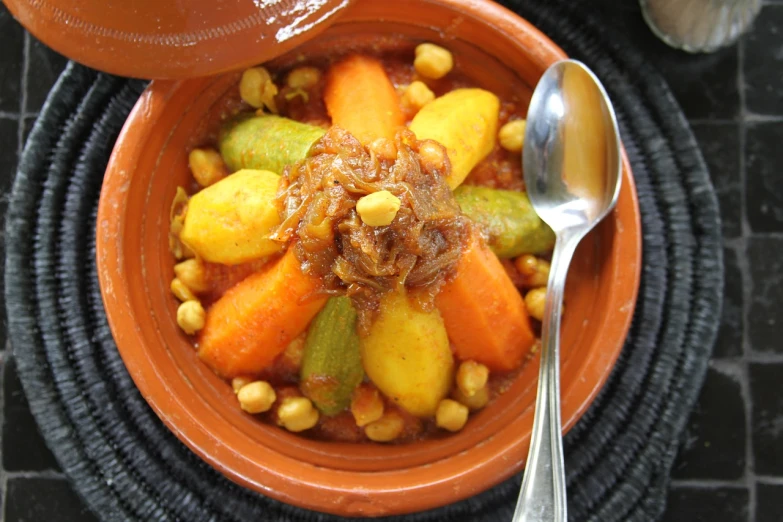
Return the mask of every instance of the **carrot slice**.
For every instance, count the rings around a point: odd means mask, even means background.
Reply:
[[[222,377],[230,378],[241,375],[256,374],[272,363],[291,341],[303,332],[326,301],[325,297],[312,295],[318,289],[319,280],[303,273],[292,249],[289,249],[284,255],[267,269],[248,277],[230,289],[208,309],[205,325],[199,338],[199,357]]]
[[[523,299],[506,273],[502,264],[477,235],[473,235],[467,250],[463,254],[457,266],[455,276],[444,285],[436,299],[436,304],[444,321],[449,338],[459,360],[476,360],[495,371],[507,371],[519,367],[524,356],[534,344],[535,340]]]
[[[324,93],[324,100],[333,124],[345,129],[366,145],[379,138],[393,139],[398,128],[404,125],[404,119],[396,90],[386,74],[380,61],[364,55],[352,55],[332,65],[328,71]]]

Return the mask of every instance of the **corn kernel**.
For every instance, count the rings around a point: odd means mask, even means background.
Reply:
[[[453,400],[449,399],[445,399],[440,402],[436,411],[436,425],[441,428],[454,432],[460,431],[465,425],[467,421],[469,412],[468,407]]]
[[[242,387],[252,382],[252,378],[241,376],[233,378],[231,382],[232,388],[236,395]]]
[[[399,210],[401,205],[401,200],[388,191],[384,190],[372,193],[359,199],[356,205],[356,209],[360,217],[365,224],[375,227],[380,226],[387,226],[391,223]]]
[[[210,287],[207,279],[206,272],[202,263],[195,259],[189,259],[174,265],[174,271],[177,278],[194,293],[204,292]]]
[[[439,46],[429,43],[424,43],[417,46],[415,50],[415,54],[414,67],[419,75],[429,79],[439,79],[449,73],[453,67],[453,56],[449,51]]]
[[[466,406],[467,406],[470,411],[476,411],[485,407],[489,401],[489,390],[488,386],[485,386],[473,394],[475,395],[469,396],[465,395],[458,387],[454,389],[451,395],[453,399]]]
[[[265,412],[269,410],[276,399],[276,395],[274,390],[270,384],[264,381],[254,381],[241,387],[237,393],[237,397],[239,401],[241,409],[247,413],[254,414]]]
[[[317,84],[321,77],[321,73],[320,70],[314,67],[306,66],[295,68],[287,75],[287,85],[293,89],[300,89],[305,90],[313,88]]]
[[[508,151],[516,153],[521,152],[523,147],[526,124],[526,120],[513,120],[502,126],[499,132],[498,137],[501,146]]]
[[[311,428],[315,426],[319,419],[319,413],[313,406],[311,401],[304,397],[286,397],[282,402],[277,411],[278,419],[277,424],[292,432],[300,432]]]
[[[240,81],[239,89],[242,100],[255,108],[267,107],[273,113],[278,113],[275,103],[275,97],[278,93],[278,89],[272,80],[271,76],[265,67],[256,67],[245,70]]]
[[[546,289],[544,286],[539,288],[535,288],[531,290],[526,294],[524,299],[527,310],[530,316],[540,321],[543,320],[545,304]]]
[[[486,386],[489,374],[489,369],[484,365],[471,360],[463,362],[459,366],[456,377],[456,383],[460,390],[467,396],[473,396],[479,390]]]
[[[426,84],[420,81],[414,81],[406,88],[401,97],[403,104],[404,104],[418,111],[424,106],[435,99],[435,95]]]
[[[228,170],[220,154],[215,149],[197,149],[191,151],[188,158],[189,166],[194,178],[200,186],[207,187],[219,181],[228,175]]]
[[[191,300],[197,300],[196,296],[193,293],[179,278],[174,278],[171,283],[170,288],[172,292],[176,298],[183,302]]]
[[[203,328],[205,323],[205,312],[200,302],[195,300],[190,300],[180,304],[177,310],[177,323],[182,330],[188,335],[192,335]]]
[[[379,419],[365,426],[364,430],[367,437],[371,440],[377,442],[389,442],[399,437],[402,433],[405,425],[404,420],[399,413],[393,411],[386,413]]]
[[[350,409],[357,426],[362,427],[376,421],[382,417],[384,412],[384,404],[382,399],[378,390],[366,384],[362,384],[354,390],[351,403]]]

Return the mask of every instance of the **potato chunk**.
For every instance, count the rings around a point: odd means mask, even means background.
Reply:
[[[269,239],[270,231],[280,223],[277,209],[273,203],[279,180],[279,175],[267,171],[246,169],[237,172],[195,194],[189,201],[184,223],[179,239],[205,261],[231,265],[256,260],[280,252],[281,245]]]
[[[448,393],[452,383],[454,363],[444,323],[438,311],[422,312],[411,305],[405,293],[393,292],[381,299],[380,312],[370,328],[369,334],[361,340],[362,358],[366,374],[382,393],[411,414],[422,417],[433,416],[439,403]]]
[[[416,135],[419,140],[432,139],[446,147],[452,170],[447,180],[449,185],[453,189],[460,185],[477,163],[489,154],[495,146],[499,113],[499,100],[497,96],[488,91],[476,88],[464,88],[454,90],[437,98],[423,107],[416,115],[410,124],[410,128]]]

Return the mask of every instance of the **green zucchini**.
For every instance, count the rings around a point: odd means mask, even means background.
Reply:
[[[357,314],[352,305],[350,298],[343,296],[330,298],[308,328],[300,374],[300,387],[303,394],[311,400],[323,415],[335,415],[349,406],[353,390],[362,382],[364,375],[359,345],[359,339],[356,329]]]
[[[521,192],[464,185],[455,190],[454,195],[464,214],[469,218],[485,228],[489,235],[489,246],[499,258],[511,258],[524,254],[539,254],[552,250],[555,240],[555,235],[548,225],[542,221],[533,208],[526,194]]]
[[[281,175],[285,166],[305,158],[311,147],[325,132],[322,128],[273,115],[243,116],[230,121],[222,130],[219,137],[219,149],[225,163],[232,172],[244,169],[268,170]]]

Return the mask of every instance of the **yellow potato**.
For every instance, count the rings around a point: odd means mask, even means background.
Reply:
[[[269,171],[244,169],[237,172],[202,190],[190,198],[179,239],[205,261],[232,265],[259,259],[281,251],[281,245],[268,239],[270,231],[280,223],[277,209],[273,204],[280,177]]]
[[[382,393],[411,414],[422,417],[433,416],[439,403],[448,393],[452,383],[454,363],[443,321],[437,309],[426,314],[412,307],[404,293],[389,293],[382,299],[379,314],[372,325],[368,335],[360,341],[364,369],[367,375]]]
[[[460,185],[477,163],[489,154],[495,146],[497,133],[499,110],[499,99],[493,93],[477,88],[464,88],[452,91],[425,105],[412,120],[410,127],[419,140],[430,139],[437,141],[446,147],[453,170],[447,181],[452,189]]]

